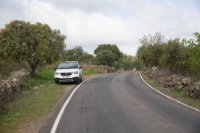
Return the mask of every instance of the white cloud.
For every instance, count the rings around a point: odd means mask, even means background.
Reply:
[[[95,1],[89,0],[68,0],[59,0],[55,1],[51,0],[13,0],[12,5],[16,5],[16,8],[9,7],[9,4],[5,1],[0,4],[7,8],[0,8],[0,19],[1,17],[0,27],[3,27],[3,25],[13,19],[22,19],[34,22],[40,22],[49,24],[53,28],[60,29],[62,33],[67,35],[67,48],[71,48],[76,45],[80,45],[87,51],[91,53],[99,45],[97,44],[108,43],[117,44],[122,52],[133,55],[139,46],[138,40],[145,34],[152,34],[156,32],[161,32],[169,38],[180,37],[191,37],[193,33],[200,30],[200,8],[196,5],[197,0],[175,0],[177,1],[169,0],[158,1],[156,0],[124,0],[123,2],[120,0],[99,0]]]

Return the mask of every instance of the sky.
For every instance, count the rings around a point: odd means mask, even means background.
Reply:
[[[200,0],[0,0],[0,28],[2,28],[8,23],[13,20],[20,20],[29,21],[33,23],[39,22],[47,24],[53,29],[59,29],[61,33],[67,36],[66,41],[66,48],[70,49],[80,45],[88,53],[92,54],[99,44],[116,44],[123,53],[131,55],[135,55],[140,44],[139,41],[144,35],[153,34],[160,31],[167,39],[180,38],[192,38],[194,32],[200,32]]]

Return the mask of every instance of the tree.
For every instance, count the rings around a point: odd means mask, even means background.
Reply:
[[[113,64],[115,61],[119,61],[123,54],[121,53],[119,49],[116,45],[106,44],[102,44],[100,45],[95,49],[94,53],[96,56],[96,58],[95,59],[97,64],[100,65],[104,65],[113,66]]]
[[[79,61],[79,58],[83,56],[84,52],[82,48],[83,47],[77,46],[75,48],[65,51],[65,57],[63,57],[67,60],[72,61]]]
[[[182,41],[178,39],[173,39],[175,40],[169,40],[164,46],[163,53],[165,54],[163,54],[161,63],[163,67],[167,67],[169,69],[173,72],[175,72],[180,73],[180,72],[184,73],[184,65],[186,58],[186,50],[184,45]],[[159,58],[161,58],[160,56]]]
[[[119,61],[115,61],[113,65],[116,69],[122,69],[126,71],[129,70],[134,70],[132,69],[138,67],[136,66],[135,57],[130,55],[123,54],[123,56]]]
[[[143,35],[145,36],[141,39],[140,40],[141,45],[147,46],[150,45],[162,45],[164,43],[165,39],[165,38],[161,33],[157,32],[153,35],[149,34],[150,35]]]
[[[109,50],[106,50],[98,52],[95,59],[95,63],[98,65],[112,66],[115,61],[115,55],[116,54],[112,53],[113,52]]]
[[[55,61],[60,58],[63,52],[64,48],[64,44],[65,36],[61,34],[59,30],[53,30],[46,24],[37,23],[35,24],[31,24],[30,22],[20,21],[12,21],[3,28],[0,32],[0,47],[1,47],[0,51],[1,55],[5,57],[6,58],[10,57],[17,60],[21,62],[26,61],[29,65],[31,70],[31,74],[34,78],[36,68],[41,64],[49,64]]]
[[[185,62],[186,67],[187,71],[193,75],[193,77],[198,78],[200,77],[200,70],[199,72],[200,64],[200,57],[199,59],[200,55],[200,33],[195,32],[197,33],[194,34],[196,38],[195,40],[189,40],[188,44],[189,42],[189,45],[187,47],[187,60]]]
[[[140,38],[140,42],[142,46],[138,49],[137,53],[138,57],[143,63],[144,65],[149,66],[158,66],[160,62],[160,58],[158,58],[162,56],[164,51],[163,50],[163,45],[165,44],[164,40],[164,36],[160,33],[155,33],[154,35],[150,35],[149,33],[148,37],[146,34],[141,40]]]
[[[76,46],[75,48],[68,50],[65,51],[64,60],[74,61],[78,61],[82,63],[91,64],[95,63],[94,62],[94,56],[84,51],[81,46]]]

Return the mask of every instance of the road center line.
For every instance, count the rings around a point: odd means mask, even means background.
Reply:
[[[50,133],[56,133],[56,128],[57,130],[58,125],[63,114],[66,107],[74,94],[83,83],[93,78],[94,78],[96,77],[92,77],[84,81],[80,84],[72,91],[70,95],[65,102],[62,107],[56,119],[57,120],[55,120]]]
[[[166,97],[171,100],[176,102],[184,106],[192,109],[198,112],[200,112],[200,110],[191,106],[187,105],[188,104],[182,103],[182,102],[167,95],[156,89],[146,82],[143,78],[140,72],[140,77],[145,84],[158,93]]]

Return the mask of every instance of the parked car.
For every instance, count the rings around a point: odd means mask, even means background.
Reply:
[[[55,72],[54,75],[55,83],[67,82],[71,82],[80,83],[82,82],[82,68],[78,62],[79,61],[65,61],[67,62],[60,63],[58,67],[57,67]]]

